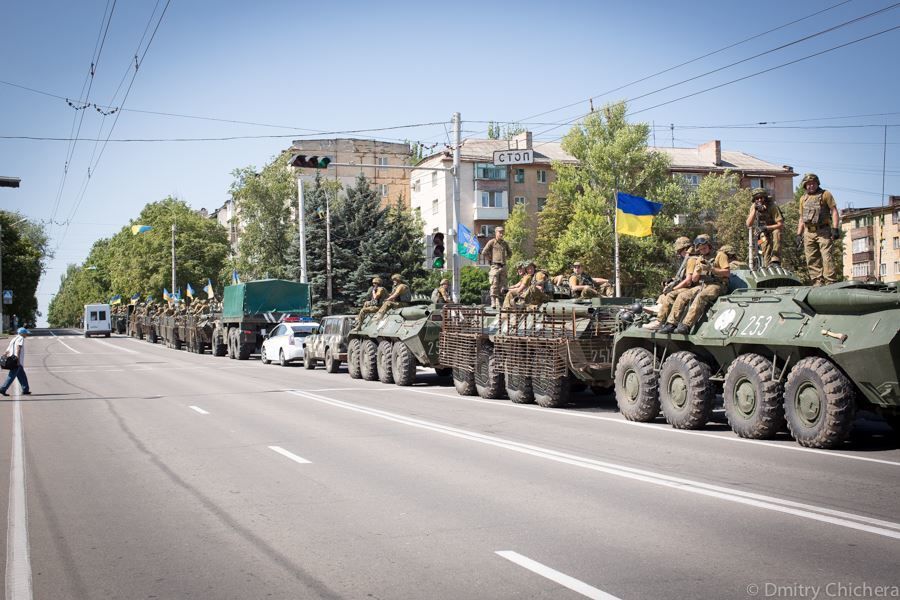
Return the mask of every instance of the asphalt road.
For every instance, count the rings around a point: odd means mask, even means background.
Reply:
[[[612,397],[580,396],[570,408],[553,410],[456,395],[451,383],[425,370],[411,389],[355,380],[346,375],[196,355],[122,337],[83,339],[74,332],[54,331],[28,339],[26,366],[34,395],[10,397],[0,404],[0,459],[10,476],[9,493],[0,493],[0,508],[9,514],[4,558],[7,598],[197,598],[201,599],[312,598],[439,599],[516,598],[855,598],[900,597],[900,448],[885,425],[861,420],[847,447],[834,451],[804,450],[787,438],[766,442],[739,441],[720,420],[701,432],[677,432],[663,423],[633,424],[619,417]]]

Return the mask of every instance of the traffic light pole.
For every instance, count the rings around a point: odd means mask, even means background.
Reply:
[[[306,243],[305,228],[305,208],[303,183],[298,171],[297,181],[298,193],[298,232],[300,240],[300,282],[307,283]]]
[[[452,272],[451,295],[454,301],[460,302],[460,259],[458,251],[458,230],[460,218],[460,178],[459,174],[460,166],[461,126],[461,113],[455,112],[452,117],[454,133],[453,164],[452,172],[453,180],[453,225],[450,236],[451,251],[447,254],[450,259]]]

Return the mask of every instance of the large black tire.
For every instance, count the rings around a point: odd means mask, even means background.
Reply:
[[[265,345],[261,347],[260,359],[262,364],[267,365],[271,363],[271,360],[267,355],[265,348]]]
[[[360,338],[353,338],[348,343],[348,372],[351,378],[356,379],[362,378],[360,366],[361,342]]]
[[[785,425],[784,408],[782,398],[782,384],[772,378],[772,362],[759,354],[749,353],[737,357],[728,368],[723,389],[723,398],[725,413],[732,430],[740,437],[752,439],[767,439],[776,435]]]
[[[377,358],[376,360],[378,378],[382,383],[389,384],[395,383],[392,372],[392,363],[393,359],[392,352],[392,343],[387,340],[383,340],[378,344],[377,351]]]
[[[663,364],[659,373],[659,398],[662,411],[668,423],[678,429],[699,429],[706,425],[711,416],[715,394],[710,378],[711,374],[709,366],[703,362],[692,352],[680,351],[669,356]]]
[[[570,380],[569,388],[571,393],[579,393],[584,392],[587,388],[587,384],[573,376],[569,378]]]
[[[377,364],[377,345],[375,341],[370,339],[362,340],[360,356],[360,370],[363,380],[374,381],[378,379]]]
[[[217,357],[221,357],[226,356],[228,347],[224,341],[219,338],[214,338],[212,345],[212,351],[213,355]]]
[[[570,386],[570,380],[567,374],[559,378],[543,378],[535,377],[532,381],[535,402],[539,405],[546,408],[557,408],[566,404],[569,400]]]
[[[449,367],[442,367],[438,368],[435,368],[435,373],[440,377],[448,377],[452,376],[453,369]]]
[[[237,357],[237,351],[234,333],[234,330],[229,329],[227,332],[227,355],[229,359],[235,360]]]
[[[474,372],[464,370],[464,369],[454,367],[452,370],[452,376],[455,389],[459,395],[468,396],[473,396],[477,394],[474,377]]]
[[[477,393],[481,397],[487,399],[493,399],[502,398],[505,393],[505,387],[504,374],[499,368],[499,363],[494,357],[493,350],[493,346],[489,344],[482,344],[479,348],[476,360],[475,377],[474,376]]]
[[[324,361],[326,372],[330,373],[334,373],[338,372],[341,362],[335,358],[330,347],[325,352],[325,356]]]
[[[615,370],[615,393],[618,406],[621,413],[626,419],[639,422],[649,422],[654,420],[660,412],[660,406],[658,394],[658,379],[654,367],[653,355],[647,350],[643,348],[632,348],[623,353],[617,362]]]
[[[312,357],[310,349],[306,349],[304,352],[303,363],[305,370],[314,370],[317,365],[317,360]]]
[[[254,348],[253,344],[240,344],[238,339],[237,360],[248,360]]]
[[[414,384],[416,379],[416,370],[417,362],[415,356],[405,343],[399,342],[392,345],[392,373],[395,383],[400,386],[410,386]]]
[[[508,397],[513,403],[526,404],[535,403],[535,398],[531,378],[519,375],[506,374],[505,381],[505,385]]]
[[[788,375],[784,390],[784,409],[788,427],[794,438],[801,446],[819,448],[834,448],[847,439],[853,426],[855,411],[855,391],[850,381],[830,360],[819,357],[808,357],[797,362]]]
[[[179,339],[175,339],[173,342],[172,347],[176,350],[181,350],[182,348],[182,341]]]

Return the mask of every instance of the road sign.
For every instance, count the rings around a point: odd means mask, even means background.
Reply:
[[[4,290],[3,293],[3,304],[12,304],[13,300],[13,294],[12,290]]]
[[[534,164],[534,155],[533,150],[499,150],[493,152],[493,165],[500,166],[520,164]]]

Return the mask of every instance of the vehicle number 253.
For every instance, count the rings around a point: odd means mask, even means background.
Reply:
[[[771,316],[752,316],[749,320],[745,327],[741,330],[740,335],[743,336],[763,336],[774,318]]]

